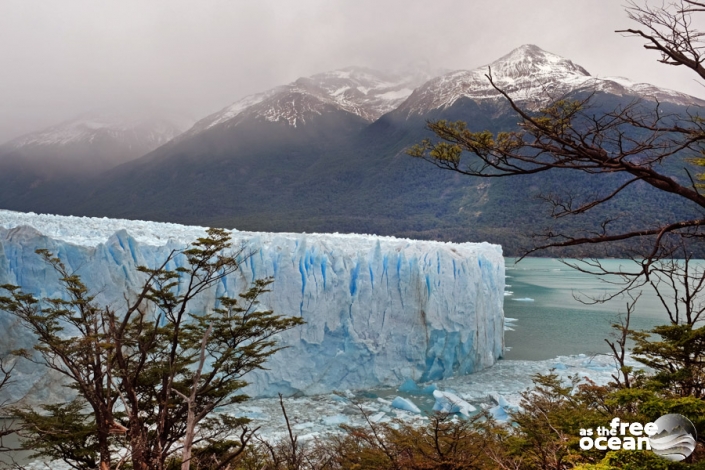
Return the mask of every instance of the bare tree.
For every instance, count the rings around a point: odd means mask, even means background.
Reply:
[[[631,388],[631,375],[633,368],[627,365],[628,350],[627,345],[628,341],[635,332],[629,328],[635,306],[641,294],[638,295],[626,304],[626,312],[619,322],[612,325],[612,327],[616,332],[616,338],[612,339],[605,338],[605,342],[608,344],[617,365],[617,371],[612,376],[617,387]]]
[[[705,2],[692,0],[681,0],[677,2],[662,3],[657,7],[653,7],[646,4],[640,5],[633,1],[629,1],[627,11],[631,19],[645,28],[641,29],[632,28],[616,31],[641,37],[647,41],[643,48],[660,52],[660,62],[665,64],[690,68],[702,78],[705,78],[705,68],[702,64],[704,59],[705,45],[704,39],[705,33],[694,26],[697,19],[694,14],[705,13]]]

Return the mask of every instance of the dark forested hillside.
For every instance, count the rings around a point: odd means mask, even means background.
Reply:
[[[637,186],[605,207],[605,211],[567,220],[551,220],[550,209],[538,195],[575,188],[587,197],[611,182],[603,176],[570,172],[533,175],[508,179],[477,179],[449,173],[406,155],[406,149],[429,135],[424,122],[434,119],[464,120],[474,129],[507,130],[514,128],[518,119],[503,102],[460,100],[446,110],[406,119],[392,112],[370,125],[348,113],[332,112],[307,125],[295,128],[278,123],[254,121],[234,128],[221,127],[188,139],[176,140],[134,162],[128,163],[82,185],[43,187],[11,209],[68,214],[154,220],[237,228],[241,230],[315,232],[358,232],[455,241],[488,241],[502,244],[507,255],[517,255],[537,242],[530,236],[547,228],[575,227],[594,230],[603,218],[615,218],[613,224],[628,227],[640,217],[664,219],[680,216],[688,209],[681,202],[645,186]],[[620,255],[628,246],[624,245],[596,255]],[[604,97],[603,106],[616,106],[616,98]],[[682,162],[673,162],[671,171],[682,171]]]

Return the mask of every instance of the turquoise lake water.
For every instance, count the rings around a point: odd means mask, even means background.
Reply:
[[[626,313],[627,297],[621,297],[602,304],[584,305],[573,296],[596,297],[618,292],[619,287],[608,283],[596,276],[580,272],[564,264],[560,260],[548,258],[527,258],[515,264],[515,258],[505,258],[506,268],[506,290],[513,293],[505,298],[504,310],[506,317],[516,318],[515,331],[505,331],[505,343],[510,349],[505,355],[505,359],[528,360],[550,359],[560,355],[607,353],[608,347],[604,340],[613,332],[609,325],[619,320],[618,313]],[[633,315],[630,327],[634,329],[648,329],[656,325],[669,323],[666,312],[651,288],[644,288]],[[601,261],[611,269],[635,270],[633,260],[610,259]]]

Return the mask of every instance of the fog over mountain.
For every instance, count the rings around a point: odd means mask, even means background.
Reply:
[[[75,118],[38,131],[20,136],[0,146],[0,168],[12,164],[19,163],[27,167],[34,167],[44,174],[69,172],[88,175],[103,171],[141,156],[159,147],[183,132],[190,124],[187,120],[154,115],[130,115],[111,110],[104,110],[82,114]]]
[[[328,70],[337,70],[353,65],[390,73],[413,67],[428,70],[469,70],[490,62],[521,44],[532,43],[581,64],[596,77],[620,76],[703,97],[703,88],[684,71],[656,63],[657,55],[643,49],[640,39],[621,37],[613,31],[632,26],[620,3],[611,0],[591,1],[538,0],[533,2],[502,0],[415,2],[395,0],[328,1],[324,0],[236,2],[227,1],[193,2],[174,0],[104,2],[23,0],[0,3],[0,143],[53,126],[95,109],[119,105],[144,110],[150,109],[184,115],[195,122],[244,97]]]

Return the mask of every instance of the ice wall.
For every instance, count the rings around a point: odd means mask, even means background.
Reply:
[[[232,231],[235,246],[243,244],[255,253],[232,275],[199,300],[198,308],[212,308],[217,297],[227,294],[233,296],[246,289],[255,278],[274,276],[273,290],[262,299],[262,306],[281,314],[302,316],[307,324],[281,334],[280,339],[288,348],[277,353],[266,363],[269,370],[256,372],[247,377],[251,384],[246,391],[253,396],[273,396],[278,392],[312,394],[398,384],[409,378],[419,382],[469,373],[491,366],[503,353],[504,263],[500,246],[483,243],[456,244],[362,235],[324,234],[261,233]],[[140,283],[134,268],[140,265],[155,266],[173,249],[181,248],[205,233],[204,228],[136,221],[52,216],[0,211],[0,283],[14,283],[39,296],[60,294],[56,276],[33,251],[44,247],[54,252],[93,289],[100,293],[97,300],[121,306],[123,291]],[[51,398],[44,372],[26,362],[18,366],[21,378],[11,391],[15,397],[28,391]],[[6,314],[0,312],[0,353],[32,343],[30,337]],[[172,268],[184,262],[179,257]]]

